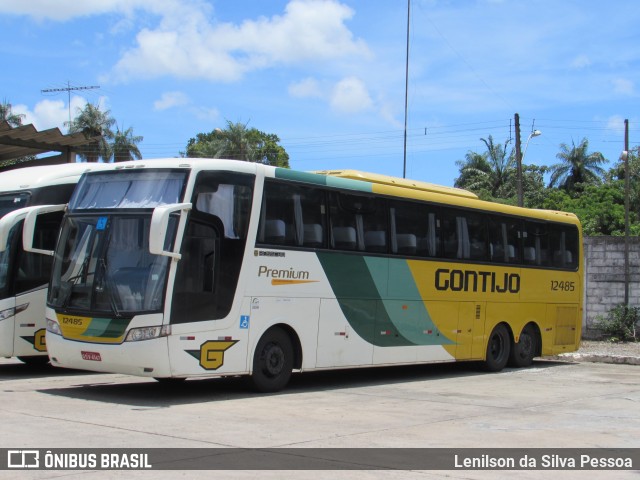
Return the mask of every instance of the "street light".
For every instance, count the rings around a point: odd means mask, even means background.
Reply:
[[[530,134],[525,145],[525,148],[521,158],[518,158],[517,169],[517,186],[518,202],[518,206],[523,207],[523,200],[522,177],[522,167],[529,143],[530,139],[540,135],[543,133],[539,130],[533,130]]]

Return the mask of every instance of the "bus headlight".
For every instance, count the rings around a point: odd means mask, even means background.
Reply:
[[[49,319],[47,319],[46,322],[46,331],[57,335],[61,335],[60,327],[57,321]]]
[[[162,326],[155,326],[135,328],[131,329],[128,333],[125,339],[125,343],[126,342],[142,341],[157,338],[170,335],[171,329],[169,325]]]

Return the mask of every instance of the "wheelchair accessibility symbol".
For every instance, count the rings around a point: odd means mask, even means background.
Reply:
[[[248,315],[244,315],[240,317],[240,321],[239,328],[242,329],[249,329],[249,322],[250,318]]]

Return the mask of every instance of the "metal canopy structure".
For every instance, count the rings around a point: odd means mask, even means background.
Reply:
[[[7,122],[3,120],[0,124],[0,162],[27,156],[50,152],[60,152],[62,157],[66,158],[66,162],[75,162],[75,157],[74,153],[78,147],[96,141],[100,136],[87,136],[82,132],[64,135],[58,128],[49,129],[40,132],[31,124],[13,127]],[[25,162],[19,166],[34,165],[34,162]]]

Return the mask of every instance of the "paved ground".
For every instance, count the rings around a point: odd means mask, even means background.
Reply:
[[[205,448],[226,447],[253,448],[289,447],[300,448],[508,447],[585,448],[591,447],[640,448],[640,367],[632,365],[541,360],[528,369],[507,369],[497,374],[481,373],[465,364],[372,369],[296,375],[287,391],[272,395],[258,395],[248,392],[240,379],[217,379],[186,382],[176,387],[128,376],[84,373],[47,368],[32,370],[16,361],[1,359],[0,368],[0,448],[161,447]],[[14,472],[0,472],[1,478],[253,478],[340,479],[385,478],[452,478],[457,479],[498,478],[638,478],[637,472],[533,471],[503,472],[458,471],[370,471],[223,472],[169,471],[135,472],[29,472],[16,476]]]
[[[606,341],[582,341],[580,348],[577,352],[567,354],[563,354],[557,357],[559,359],[588,362],[609,363],[636,365],[640,365],[640,342],[626,342],[618,343]]]

